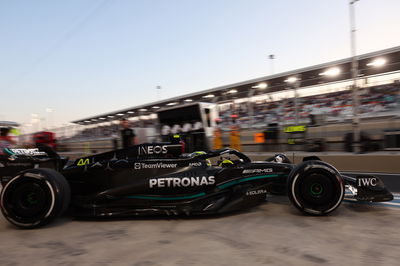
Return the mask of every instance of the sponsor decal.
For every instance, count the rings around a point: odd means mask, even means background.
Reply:
[[[261,189],[257,190],[247,191],[246,194],[248,196],[250,196],[262,194],[266,194],[267,192],[268,191],[264,189]]]
[[[90,164],[89,158],[83,159],[83,158],[79,160],[77,164],[79,166],[81,166],[85,165]]]
[[[161,154],[165,154],[168,152],[167,147],[168,146],[139,146],[138,149],[138,155],[144,155]]]
[[[31,163],[20,163],[14,162],[16,163],[10,162],[6,165],[9,166],[20,166],[24,167],[31,166]]]
[[[267,168],[263,169],[247,169],[243,170],[242,174],[255,174],[268,173],[272,173],[273,171],[273,169],[271,168]]]
[[[373,177],[371,178],[359,178],[358,181],[358,186],[376,186],[378,181],[377,182],[377,178],[373,178]]]
[[[37,149],[9,149],[14,155],[31,156],[46,156],[47,154],[47,153],[39,151],[39,149],[35,148]]]
[[[158,187],[156,188],[169,187],[191,187],[196,186],[211,185],[215,184],[215,177],[213,176],[203,176],[201,177],[177,177],[157,178],[149,179],[149,187],[151,188]]]
[[[188,166],[192,166],[197,167],[202,166],[202,163],[200,162],[193,162],[188,164],[190,165]]]
[[[91,166],[93,168],[97,166],[99,167],[103,167],[103,165],[99,162],[97,162]]]
[[[144,169],[163,169],[176,168],[177,166],[177,164],[175,163],[169,163],[171,164],[163,163],[144,163],[136,162],[138,163],[134,163],[134,168],[135,170]]]

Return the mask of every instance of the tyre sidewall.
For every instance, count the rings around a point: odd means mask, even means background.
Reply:
[[[300,164],[295,168],[292,171],[288,178],[288,192],[289,198],[295,207],[305,213],[312,215],[324,215],[329,213],[333,211],[338,207],[339,207],[344,197],[345,189],[344,182],[339,172],[331,165],[327,163],[320,161],[314,160],[312,161],[306,161]],[[332,194],[333,200],[328,204],[326,208],[317,210],[308,204],[306,200],[304,200],[305,195],[304,195],[299,187],[304,181],[305,183],[306,178],[310,178],[310,174],[318,174],[316,173],[323,175],[327,178],[332,182],[333,186],[328,188],[332,190]]]
[[[42,226],[50,222],[64,212],[69,205],[70,197],[70,191],[68,183],[62,175],[53,169],[37,168],[39,169],[31,169],[20,172],[5,185],[3,189],[0,197],[1,211],[7,220],[18,227],[28,229]],[[41,183],[47,190],[46,199],[50,201],[48,206],[46,202],[46,209],[33,221],[23,221],[23,218],[17,216],[12,208],[10,208],[6,201],[13,195],[11,189],[18,188],[18,182],[28,183],[32,181],[31,183]],[[31,174],[42,177],[40,179],[36,177],[30,177],[29,174]]]

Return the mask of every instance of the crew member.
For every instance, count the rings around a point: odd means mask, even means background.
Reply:
[[[3,149],[6,148],[10,147],[11,145],[15,144],[15,143],[12,138],[8,135],[10,131],[10,128],[0,128],[0,155],[4,154],[4,153]]]
[[[121,134],[122,146],[123,148],[127,148],[135,144],[136,144],[136,135],[134,131],[129,126],[129,122],[127,119],[123,119],[122,118],[121,123],[122,128],[120,132]]]
[[[239,125],[236,123],[237,115],[233,115],[231,116],[232,120],[231,131],[230,138],[231,148],[235,149],[239,151],[241,150],[240,131],[239,132],[240,128]]]
[[[214,150],[217,150],[222,148],[222,133],[220,125],[221,121],[218,117],[215,121],[216,122],[216,126],[214,130]]]

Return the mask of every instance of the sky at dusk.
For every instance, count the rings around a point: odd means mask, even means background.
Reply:
[[[46,118],[46,108],[54,109],[52,116],[54,125],[61,125],[73,120],[242,81],[272,74],[268,54],[275,54],[274,74],[349,57],[350,52],[349,5],[347,0],[154,0],[70,0],[66,1],[42,0],[0,0],[0,90],[1,96],[0,119],[28,123],[33,113]],[[400,0],[360,0],[356,4],[357,55],[400,45]],[[157,92],[156,86],[162,86],[161,91]]]

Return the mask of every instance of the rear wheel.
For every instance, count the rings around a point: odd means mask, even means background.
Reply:
[[[298,209],[305,213],[313,215],[325,215],[335,210],[341,203],[343,199],[345,190],[343,179],[337,170],[332,166],[326,163],[319,161],[305,161],[295,168],[288,177],[288,194],[291,201]]]
[[[70,199],[70,190],[69,185],[63,176],[55,170],[49,169],[39,169],[31,169],[21,172],[7,183],[4,187],[1,194],[1,210],[7,220],[11,223],[22,228],[35,228],[46,224],[62,214],[68,207]]]

